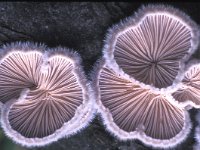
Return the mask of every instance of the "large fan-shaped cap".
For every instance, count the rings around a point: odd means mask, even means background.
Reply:
[[[104,55],[109,66],[114,69],[119,67],[127,74],[137,80],[146,84],[152,85],[158,88],[164,88],[170,86],[174,81],[174,80],[179,78],[179,73],[182,68],[184,62],[194,51],[197,48],[199,36],[198,26],[185,14],[174,8],[168,6],[160,5],[150,5],[141,8],[137,13],[111,28],[109,31],[104,49]]]
[[[166,94],[161,94],[150,89],[140,86],[136,80],[130,80],[114,71],[103,62],[96,69],[96,78],[94,81],[97,93],[97,104],[100,112],[103,118],[104,123],[109,131],[115,135],[120,139],[124,140],[131,139],[139,139],[146,144],[154,147],[158,147],[163,148],[172,147],[176,145],[185,139],[190,130],[190,120],[187,112],[184,108],[179,106],[171,96]]]
[[[181,103],[181,104],[185,106],[189,105],[193,106],[197,108],[200,108],[200,64],[198,63],[196,64],[191,65],[185,73],[181,83],[179,86],[179,88],[172,94],[175,99],[176,100]]]
[[[80,65],[80,59],[78,54],[70,52],[68,49],[58,48],[54,50],[50,49],[44,52],[31,49],[32,45],[31,43],[16,43],[18,44],[4,47],[3,51],[13,49],[6,56],[2,58],[0,65],[0,100],[3,104],[2,109],[2,115],[1,120],[2,126],[6,134],[16,142],[29,147],[34,146],[41,146],[52,142],[64,136],[72,135],[87,125],[92,118],[93,112],[89,86],[88,86]],[[24,50],[29,47],[29,51]]]

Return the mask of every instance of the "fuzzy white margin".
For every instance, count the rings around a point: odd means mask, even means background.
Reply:
[[[96,103],[96,107],[103,121],[103,123],[107,131],[109,131],[112,135],[116,137],[120,140],[122,141],[138,139],[142,141],[145,145],[150,146],[156,148],[162,148],[166,149],[167,148],[171,148],[176,146],[185,140],[190,132],[192,125],[191,123],[189,114],[185,108],[183,107],[176,101],[173,98],[169,93],[165,93],[161,91],[155,91],[150,88],[147,87],[149,86],[144,87],[148,89],[153,92],[151,93],[159,94],[163,95],[171,104],[176,106],[183,110],[184,114],[184,125],[181,131],[174,137],[170,139],[166,140],[164,140],[154,139],[148,136],[141,130],[130,132],[125,131],[121,129],[114,123],[112,115],[108,109],[102,104],[100,95],[99,84],[99,78],[101,71],[103,67],[107,66],[107,64],[105,60],[104,59],[100,59],[95,65],[91,77],[93,80],[93,86],[95,90]],[[131,82],[138,84],[139,82],[131,78]]]
[[[57,55],[59,55],[66,58],[70,60],[74,67],[74,74],[77,78],[78,82],[82,88],[83,96],[83,102],[77,109],[73,118],[69,121],[63,124],[63,126],[59,129],[58,129],[52,134],[48,136],[41,138],[27,138],[18,133],[17,131],[13,130],[9,123],[8,119],[8,115],[9,111],[12,106],[16,101],[17,100],[11,100],[7,102],[1,106],[1,125],[3,129],[7,136],[17,143],[27,147],[35,147],[44,146],[51,143],[56,141],[63,137],[70,137],[70,136],[75,134],[84,128],[87,127],[94,117],[95,111],[93,108],[94,102],[94,97],[92,89],[90,85],[87,81],[81,65],[81,59],[77,52],[72,52],[72,50],[60,47],[58,47],[54,49],[48,49],[45,45],[36,43],[26,42],[24,43],[18,42],[16,43],[11,43],[10,45],[6,45],[0,50],[1,52],[1,57],[3,60],[4,56],[6,56],[13,52],[18,51],[26,52],[37,51],[43,54],[46,53],[48,54],[44,57],[48,59]]]
[[[189,61],[187,65],[186,66],[185,72],[184,72],[182,77],[180,78],[181,80],[181,82],[184,78],[185,74],[195,67],[199,68],[200,71],[200,61],[198,60],[194,60],[194,59],[190,61]],[[191,99],[189,99],[183,102],[180,102],[178,103],[184,107],[189,107],[193,108],[192,107],[196,108],[200,108],[200,105],[195,104]],[[188,86],[180,82],[178,85],[177,83],[176,90],[171,93],[173,93],[180,89],[187,89],[188,87]]]
[[[123,33],[131,28],[134,28],[138,26],[146,17],[146,16],[159,14],[163,14],[169,16],[169,17],[179,21],[191,31],[191,46],[189,50],[188,48],[188,54],[183,57],[180,61],[178,74],[173,82],[171,86],[165,88],[168,88],[172,88],[172,89],[177,85],[175,84],[179,83],[182,78],[184,69],[185,68],[185,64],[184,64],[189,58],[196,50],[199,44],[200,34],[199,28],[197,24],[187,15],[183,12],[170,6],[166,5],[150,5],[150,4],[146,6],[142,6],[135,14],[122,20],[118,24],[114,25],[110,28],[109,28],[108,32],[104,41],[103,54],[103,58],[104,57],[109,67],[110,67],[117,72],[119,71],[119,73],[125,74],[125,73],[119,66],[114,58],[114,48],[116,44],[117,38]],[[153,86],[150,87],[155,90],[166,90],[163,88],[160,89]],[[130,79],[131,78],[135,78],[133,77],[128,75]]]

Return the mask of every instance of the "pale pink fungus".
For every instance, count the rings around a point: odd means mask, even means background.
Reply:
[[[93,116],[93,111],[91,97],[89,94],[90,88],[87,83],[80,64],[80,59],[78,54],[71,52],[67,49],[62,48],[52,49],[47,49],[45,46],[28,43],[15,43],[4,47],[1,52],[5,52],[0,63],[0,100],[3,104],[2,107],[1,124],[6,134],[16,142],[28,147],[37,146],[42,146],[58,140],[59,138],[72,135],[87,125]]]
[[[96,72],[94,82],[95,91],[97,92],[97,104],[105,125],[108,130],[117,137],[122,140],[133,139],[139,139],[146,144],[154,147],[163,148],[173,147],[185,139],[190,131],[191,126],[189,117],[188,113],[185,108],[178,105],[170,94],[165,94],[161,92],[153,90],[147,86],[140,85],[140,83],[134,79],[130,79],[117,73],[105,64],[103,60],[96,68]]]
[[[183,78],[179,86],[178,90],[177,90],[172,94],[175,99],[176,100],[181,103],[181,104],[185,106],[190,105],[197,108],[200,108],[200,63],[196,63],[196,64],[191,65],[184,74]]]
[[[179,79],[181,69],[183,69],[183,64],[194,51],[198,45],[199,35],[198,26],[191,20],[189,16],[178,10],[174,8],[168,6],[162,5],[150,5],[141,8],[135,15],[128,18],[110,29],[107,37],[106,42],[104,49],[104,56],[109,65],[114,69],[119,67],[124,72],[130,76],[141,82],[160,88],[167,87],[173,84],[174,81]]]
[[[120,139],[124,140],[131,139],[139,139],[149,146],[163,148],[173,147],[182,142],[187,136],[191,127],[189,115],[185,107],[175,100],[171,94],[178,86],[182,78],[182,73],[185,68],[185,63],[198,47],[199,41],[199,29],[195,22],[193,22],[189,16],[178,10],[169,6],[161,5],[149,5],[140,9],[137,13],[109,29],[109,32],[105,41],[103,60],[96,68],[93,78],[96,95],[98,109],[108,130]]]

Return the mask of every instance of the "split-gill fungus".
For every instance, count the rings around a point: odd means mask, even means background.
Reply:
[[[112,68],[110,68],[102,59],[97,66],[94,81],[95,90],[97,93],[97,103],[99,111],[103,119],[105,125],[108,130],[117,137],[122,140],[135,139],[139,139],[148,145],[155,147],[163,148],[172,147],[176,145],[185,139],[190,131],[191,125],[189,116],[187,110],[183,107],[178,104],[169,92],[165,94],[164,91],[154,90],[148,85],[142,84],[136,80],[131,79],[127,76],[114,71]]]
[[[183,76],[181,81],[182,81],[179,86],[178,90],[177,90],[172,94],[175,99],[181,103],[186,106],[189,105],[194,106],[192,107],[200,108],[200,64],[198,63],[194,63],[196,64],[191,64],[189,68],[185,71],[184,76]]]
[[[187,136],[191,128],[191,124],[186,105],[190,105],[199,108],[200,103],[199,86],[200,65],[193,65],[185,73],[185,64],[198,47],[199,41],[199,29],[195,22],[188,16],[184,13],[172,7],[164,5],[148,5],[142,7],[134,15],[127,18],[116,25],[109,29],[103,50],[103,57],[94,68],[92,76],[93,80],[92,86],[87,82],[81,66],[80,56],[67,49],[63,48],[50,49],[41,44],[25,43],[16,43],[5,46],[0,50],[0,91],[1,123],[2,127],[6,134],[16,142],[28,147],[39,146],[43,146],[52,142],[56,141],[62,137],[68,137],[88,125],[89,121],[93,118],[96,106],[108,131],[113,134],[121,140],[138,139],[144,143],[153,147],[162,148],[173,147],[182,142]],[[97,103],[92,103],[95,98]]]
[[[90,88],[87,82],[80,63],[80,58],[77,53],[72,52],[67,49],[59,47],[55,49],[49,49],[40,44],[26,43],[15,43],[3,47],[0,65],[0,102],[3,102],[2,111],[1,124],[6,134],[16,142],[28,147],[45,145],[57,140],[62,137],[72,135],[88,124],[92,117],[93,111],[89,93]]]
[[[187,15],[180,11],[176,9],[169,6],[161,5],[149,5],[142,8],[132,16],[122,21],[118,24],[109,29],[105,44],[104,51],[104,56],[106,59],[106,61],[114,67],[119,67],[124,72],[131,77],[143,83],[151,85],[158,88],[165,88],[173,84],[173,81],[179,78],[179,75],[184,63],[194,51],[197,47],[199,38],[198,31],[198,26]]]
[[[98,109],[108,130],[117,137],[122,140],[137,139],[150,146],[160,148],[164,148],[173,147],[182,142],[187,136],[191,129],[190,119],[186,108],[176,101],[172,95],[172,91],[175,91],[181,81],[182,74],[185,64],[197,48],[199,43],[199,30],[197,25],[184,13],[172,7],[163,5],[149,5],[142,8],[132,16],[122,21],[118,24],[109,29],[105,42],[103,59],[97,64],[93,75],[93,79],[96,95]]]

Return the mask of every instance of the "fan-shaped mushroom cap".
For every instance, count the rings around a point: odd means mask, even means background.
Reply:
[[[181,83],[179,86],[179,88],[172,94],[175,99],[176,100],[181,103],[181,104],[185,106],[190,105],[197,108],[200,108],[200,63],[195,64],[191,65],[185,73]]]
[[[104,55],[109,66],[115,70],[115,68],[120,68],[127,74],[137,80],[146,84],[152,85],[158,88],[164,88],[169,86],[173,84],[174,80],[178,80],[180,71],[182,68],[183,64],[194,51],[197,47],[199,38],[199,31],[197,25],[191,20],[189,16],[178,10],[174,8],[168,6],[162,5],[147,5],[149,6],[142,7],[137,13],[111,28],[109,31],[104,49]]]
[[[94,77],[94,85],[96,93],[98,109],[102,116],[104,123],[109,131],[122,140],[133,139],[139,139],[144,142],[144,143],[153,147],[158,147],[163,148],[172,147],[176,145],[185,139],[190,130],[191,126],[189,116],[186,110],[182,107],[178,106],[178,103],[176,103],[172,96],[167,94],[161,93],[154,91],[147,87],[141,86],[138,81],[133,79],[131,80],[114,71],[114,70],[107,66],[107,64],[102,61],[96,70],[96,74]]]
[[[2,115],[1,120],[2,126],[6,134],[16,142],[29,147],[34,146],[40,146],[48,144],[64,136],[69,136],[75,133],[87,125],[93,116],[92,99],[89,93],[91,90],[87,83],[80,64],[80,59],[78,54],[71,52],[67,49],[62,48],[52,49],[42,52],[32,49],[31,43],[21,43],[21,50],[19,47],[20,43],[17,44],[6,47],[2,50],[11,49],[13,50],[1,59],[0,68],[0,100],[3,104],[2,109]],[[24,50],[30,47],[29,51],[24,51]]]

